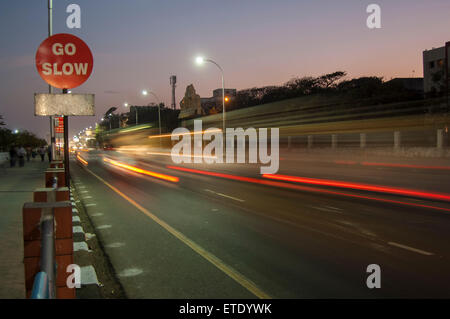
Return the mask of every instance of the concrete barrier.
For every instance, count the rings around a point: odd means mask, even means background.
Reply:
[[[53,186],[53,181],[55,176],[57,179],[57,187],[64,187],[66,186],[65,177],[65,173],[64,169],[58,168],[50,168],[45,171],[45,187],[50,188]]]
[[[50,168],[64,168],[64,163],[61,161],[52,161],[50,164]]]
[[[53,202],[68,201],[70,200],[70,196],[69,189],[66,187],[55,188],[39,188],[34,191],[33,196],[33,201],[36,202]]]

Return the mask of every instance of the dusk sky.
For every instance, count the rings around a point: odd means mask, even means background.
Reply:
[[[208,64],[199,67],[193,62],[198,54],[218,61],[225,71],[225,87],[239,89],[269,85],[280,85],[294,77],[313,76],[340,70],[348,72],[347,78],[376,75],[384,78],[422,76],[422,50],[443,46],[450,38],[450,0],[341,0],[250,0],[235,1],[195,0],[54,0],[54,33],[72,33],[83,39],[91,48],[94,58],[94,70],[89,80],[72,92],[96,93],[96,117],[70,117],[70,136],[99,120],[108,108],[115,106],[125,113],[124,102],[137,105],[144,105],[155,100],[140,95],[141,89],[151,89],[170,107],[169,76],[177,75],[177,106],[184,95],[186,86],[192,83],[201,97],[210,97],[213,89],[220,87],[220,73],[214,65]],[[0,54],[0,112],[9,129],[27,129],[46,139],[49,129],[49,118],[34,117],[33,93],[48,93],[48,86],[37,74],[34,60],[37,47],[47,36],[47,0],[19,1],[1,1],[0,20],[1,49]],[[66,8],[71,2],[81,6],[81,29],[69,29],[66,25]],[[368,29],[366,7],[374,2],[381,6],[382,29]]]

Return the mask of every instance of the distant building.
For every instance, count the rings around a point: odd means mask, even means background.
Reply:
[[[446,74],[445,69],[446,60],[445,55],[445,46],[441,47],[428,50],[423,51],[423,63],[424,85],[424,93],[437,92],[441,92],[445,87]],[[445,45],[449,47],[447,60],[450,55],[450,41]]]
[[[213,96],[206,98],[201,98],[201,106],[206,115],[207,114],[222,112],[223,103],[222,98],[222,87],[217,89],[213,90]],[[224,88],[225,98],[225,105],[229,104],[232,105],[236,97],[237,91],[236,89],[230,89]]]

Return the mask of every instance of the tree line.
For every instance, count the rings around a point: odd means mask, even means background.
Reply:
[[[25,130],[23,131],[14,132],[9,129],[3,127],[5,124],[3,120],[3,116],[0,114],[0,151],[4,152],[8,151],[11,146],[17,146],[21,145],[25,147],[30,147],[34,148],[47,145],[47,143],[45,140],[38,137],[33,133]]]
[[[362,77],[346,80],[342,79],[348,74],[343,71],[338,71],[316,77],[309,76],[293,78],[282,85],[278,86],[255,87],[238,91],[230,109],[237,109],[289,99],[317,94],[342,97],[343,101],[350,102],[363,99],[369,99],[371,103],[375,104],[384,103],[390,103],[418,99],[422,98],[422,94],[404,88],[400,83],[392,81],[384,81],[382,77],[371,76],[369,77]]]

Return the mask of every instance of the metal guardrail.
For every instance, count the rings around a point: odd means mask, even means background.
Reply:
[[[41,271],[35,276],[32,289],[31,299],[56,299],[56,274],[57,266],[55,260],[55,246],[54,223],[54,213],[53,208],[47,208],[42,210],[42,215],[40,223],[41,237],[40,269]],[[54,192],[57,187],[57,177],[54,176],[52,186]]]

